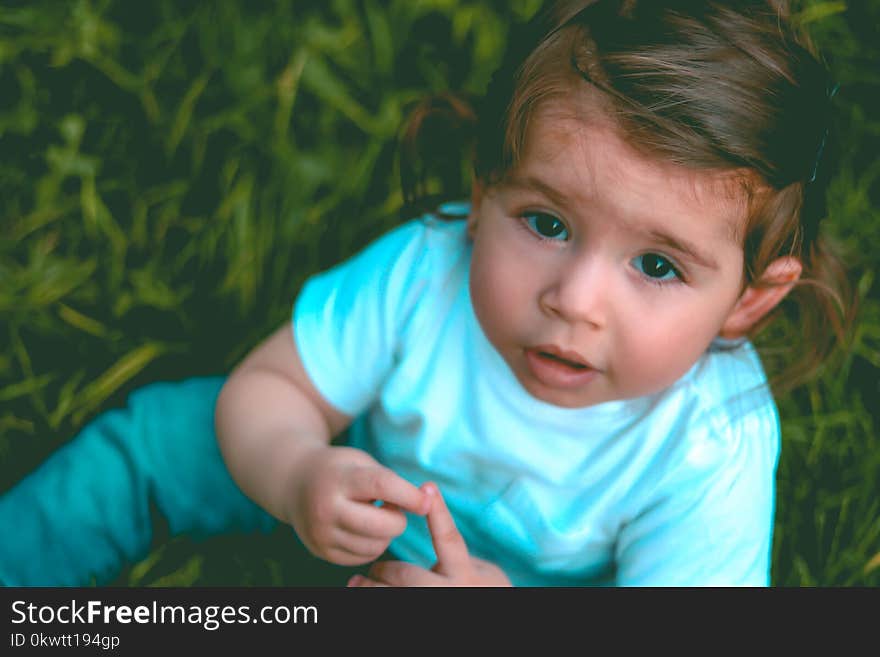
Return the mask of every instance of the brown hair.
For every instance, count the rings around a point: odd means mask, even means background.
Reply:
[[[843,265],[819,224],[825,215],[825,191],[830,171],[828,150],[832,88],[828,72],[789,22],[787,3],[782,0],[558,0],[549,4],[518,34],[513,34],[504,60],[474,117],[466,104],[447,95],[419,106],[405,148],[413,148],[426,117],[439,114],[463,129],[459,134],[473,134],[473,167],[476,177],[489,185],[502,179],[519,161],[530,120],[538,104],[570,95],[576,84],[589,84],[603,92],[608,111],[626,140],[647,155],[694,169],[739,173],[750,207],[743,240],[747,285],[766,285],[760,277],[772,260],[788,254],[801,261],[804,275],[777,311],[791,314],[807,352],[781,358],[787,366],[772,379],[786,389],[808,378],[845,336],[854,308]],[[403,179],[405,199],[414,200],[412,179]],[[751,330],[752,339],[767,325],[773,314]]]

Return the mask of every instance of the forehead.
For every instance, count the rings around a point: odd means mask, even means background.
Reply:
[[[546,102],[537,108],[529,121],[521,158],[506,179],[519,181],[527,180],[548,186],[569,204],[609,204],[620,219],[657,224],[676,224],[685,229],[689,223],[699,224],[702,234],[708,229],[718,237],[741,244],[748,216],[749,196],[746,175],[733,170],[721,171],[698,170],[663,161],[636,148],[623,137],[620,130],[595,101],[584,103]]]

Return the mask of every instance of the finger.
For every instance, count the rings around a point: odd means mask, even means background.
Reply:
[[[446,581],[445,578],[431,571],[412,564],[400,561],[379,561],[372,565],[368,573],[369,577],[376,581],[384,583],[390,586],[401,587],[443,586]]]
[[[354,498],[365,501],[380,500],[384,502],[393,504],[407,511],[421,515],[426,514],[430,504],[430,500],[424,492],[389,469],[381,466],[357,468],[350,480],[349,491]]]
[[[338,522],[340,527],[353,534],[366,537],[390,539],[400,535],[406,529],[407,519],[402,511],[390,509],[386,506],[378,508],[370,505],[362,504],[349,504],[340,509]]]
[[[431,497],[432,503],[427,520],[437,558],[437,563],[434,568],[435,572],[451,576],[470,568],[470,556],[464,540],[458,530],[441,494],[435,484],[429,483],[422,487]]]
[[[351,552],[343,548],[334,547],[322,552],[317,555],[323,559],[339,566],[361,566],[369,563],[375,560],[375,556],[368,556]]]
[[[389,543],[389,539],[385,538],[376,538],[360,536],[346,531],[340,528],[337,528],[334,535],[333,548],[357,558],[370,560],[374,560],[383,554]]]
[[[347,584],[348,587],[388,587],[387,584],[359,575],[355,575],[350,578]]]

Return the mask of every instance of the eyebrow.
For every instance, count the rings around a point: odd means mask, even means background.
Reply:
[[[653,230],[649,230],[645,232],[654,240],[676,251],[682,256],[703,267],[718,270],[718,265],[714,258],[698,249],[693,243],[659,231]]]
[[[502,184],[509,187],[520,188],[529,191],[536,191],[543,195],[557,205],[567,208],[568,204],[567,198],[552,186],[539,179],[532,176],[521,176],[509,175],[503,180]]]
[[[718,270],[718,265],[715,259],[708,254],[703,252],[697,245],[683,238],[672,235],[660,229],[652,228],[638,228],[634,230],[663,245],[675,251],[682,257],[700,266],[710,269]],[[504,181],[503,185],[537,192],[543,195],[556,205],[565,208],[569,207],[567,198],[552,186],[539,179],[532,176],[509,176]]]

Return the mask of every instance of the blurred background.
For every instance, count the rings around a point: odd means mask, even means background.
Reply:
[[[336,263],[402,219],[396,144],[406,112],[425,92],[452,89],[480,95],[503,53],[510,28],[535,13],[539,0],[311,0],[271,1],[123,0],[0,0],[0,491],[7,490],[101,411],[121,406],[132,389],[152,382],[228,372],[247,351],[289,316],[292,301],[305,276]],[[818,379],[779,399],[783,430],[773,554],[773,585],[877,585],[880,580],[880,297],[876,277],[880,260],[880,0],[795,0],[795,13],[842,86],[838,96],[840,165],[828,191],[829,218],[824,225],[842,243],[862,300],[850,349],[827,364]],[[268,536],[219,538],[201,542],[159,535],[148,559],[123,571],[116,585],[293,585],[303,582],[283,558],[292,545],[289,531]]]

